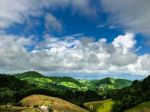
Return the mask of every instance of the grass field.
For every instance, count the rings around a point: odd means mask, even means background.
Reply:
[[[113,102],[110,98],[109,100],[100,101],[96,101],[84,103],[84,105],[89,111],[94,112],[111,112],[113,104],[114,104],[114,100]]]

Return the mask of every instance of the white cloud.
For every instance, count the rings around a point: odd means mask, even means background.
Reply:
[[[134,47],[136,43],[136,40],[134,38],[134,34],[130,33],[127,33],[127,34],[123,36],[121,35],[114,39],[113,45],[118,48],[122,48],[123,49],[123,53],[125,53]]]
[[[90,6],[90,1],[88,0],[53,0],[10,0],[0,0],[0,29],[7,28],[11,25],[15,23],[19,23],[20,24],[25,22],[29,16],[40,16],[43,12],[43,8],[47,8],[51,10],[50,11],[54,10],[58,8],[62,8],[69,7],[72,9],[72,13],[77,13],[90,16],[91,15],[95,15],[95,9]],[[51,15],[48,15],[48,18],[54,21],[57,21],[57,29],[61,29],[59,28],[61,27],[56,18]]]
[[[1,38],[0,45],[0,71],[10,72],[28,70],[32,69],[33,70],[37,70],[45,72],[56,72],[61,71],[66,72],[70,72],[99,73],[130,73],[140,75],[146,75],[150,72],[149,68],[150,64],[149,60],[150,56],[149,54],[138,56],[135,51],[135,44],[136,42],[133,33],[127,33],[124,35],[117,36],[112,43],[107,43],[107,40],[103,38],[98,41],[93,40],[88,37],[80,37],[80,40],[72,36],[68,36],[63,39],[46,35],[45,40],[37,44],[36,48],[29,52],[25,46],[29,46],[33,44],[32,38],[19,37],[11,35],[0,35],[0,40]],[[122,44],[122,39],[124,41]],[[126,52],[123,50],[126,49]]]
[[[10,0],[12,1],[8,0],[0,0],[0,28],[6,28],[13,24],[14,23],[23,23],[27,16],[31,14],[32,15],[36,15],[39,13],[36,11],[38,6],[36,2],[28,0]],[[36,5],[33,5],[34,4]]]
[[[115,25],[119,25],[123,26],[126,30],[131,31],[137,33],[150,34],[150,6],[149,8],[150,1],[148,0],[114,0],[101,0],[103,7],[104,8],[106,12],[110,13],[111,17],[111,19],[109,19],[111,23]]]

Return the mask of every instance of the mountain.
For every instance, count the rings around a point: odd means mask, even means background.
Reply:
[[[15,74],[14,76],[22,80],[25,80],[29,82],[30,83],[37,85],[41,87],[47,87],[47,85],[51,85],[52,83],[52,85],[63,86],[69,88],[71,88],[79,90],[88,90],[88,89],[96,91],[106,91],[112,89],[118,89],[129,86],[132,84],[132,81],[124,79],[118,79],[110,78],[110,77],[99,80],[78,80],[71,77],[62,77],[50,76],[52,77],[45,76],[35,71],[29,71],[27,72],[22,73],[18,74]]]
[[[73,89],[86,91],[87,90],[97,91],[97,93],[102,94],[103,94],[107,91],[115,89],[118,89],[129,86],[132,84],[132,81],[124,79],[118,79],[110,78],[110,77],[99,80],[78,80],[71,77],[58,77],[50,76],[52,77],[45,76],[37,72],[33,71],[28,71],[30,72],[26,72],[19,74],[17,74],[14,76],[22,80],[26,80],[28,83],[33,84],[39,87],[46,88],[56,88],[63,89],[68,88]]]
[[[28,71],[23,73],[14,74],[15,77],[20,78],[33,77],[39,77],[37,78],[46,77],[41,74],[35,71]]]

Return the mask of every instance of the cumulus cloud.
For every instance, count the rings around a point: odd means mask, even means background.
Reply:
[[[102,73],[131,73],[139,75],[146,75],[150,72],[149,68],[150,64],[149,60],[150,56],[149,54],[139,56],[134,52],[136,48],[135,47],[136,42],[134,36],[135,35],[131,33],[127,33],[124,35],[120,35],[113,40],[115,41],[108,43],[106,39],[103,38],[98,41],[94,41],[91,37],[86,37],[79,35],[81,39],[77,39],[76,36],[69,36],[63,37],[63,39],[55,37],[49,35],[45,35],[44,41],[38,43],[34,49],[29,52],[26,47],[33,44],[32,38],[19,37],[11,35],[0,35],[1,40],[0,43],[0,71],[10,72],[14,71],[33,70],[37,70],[45,72],[56,72],[60,71],[65,72],[81,72],[85,73],[90,72],[95,73],[93,72]]]
[[[111,17],[110,21],[109,21],[111,24],[123,26],[126,30],[131,31],[137,33],[150,34],[150,11],[150,6],[149,8],[150,1],[148,0],[116,0],[102,0],[101,2],[105,11],[109,13]]]

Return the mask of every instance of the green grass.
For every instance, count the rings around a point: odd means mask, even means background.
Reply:
[[[80,86],[72,82],[62,82],[58,84],[61,85],[62,85],[67,87],[80,89]]]
[[[39,87],[44,87],[48,84],[53,82],[51,81],[53,80],[46,78],[32,77],[25,77],[27,78],[22,78],[22,80],[25,80],[32,84],[35,84]]]
[[[145,102],[138,105],[132,108],[125,111],[126,112],[150,112],[150,100],[149,102]]]
[[[113,104],[114,104],[114,101],[110,99],[108,100],[100,101],[96,101],[84,103],[84,106],[91,112],[111,112]]]

